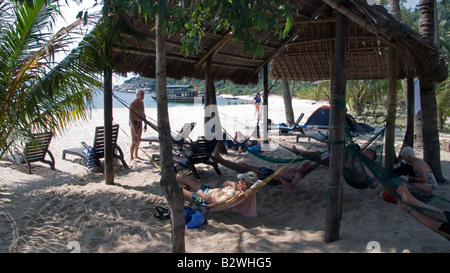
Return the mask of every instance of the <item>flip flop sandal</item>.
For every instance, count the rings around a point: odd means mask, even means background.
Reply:
[[[160,206],[156,206],[156,212],[154,213],[154,217],[165,220],[166,219],[170,219],[170,211],[167,209]]]

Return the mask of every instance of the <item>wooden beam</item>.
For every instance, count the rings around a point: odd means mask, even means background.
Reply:
[[[304,39],[298,40],[294,42],[289,43],[289,46],[296,45],[302,45],[307,43],[324,41],[333,40],[335,39],[334,35],[333,37],[327,37],[313,38],[315,37]],[[378,40],[377,39],[377,37],[373,36],[366,35],[362,36],[358,36],[352,35],[354,36],[349,36],[349,40],[356,39]],[[374,46],[370,47],[368,45],[367,48],[373,48],[385,47],[382,45],[380,46],[376,45],[378,46]],[[366,47],[362,47],[365,48],[366,48]]]
[[[334,23],[336,22],[336,18],[332,17],[327,17],[329,18],[325,18],[311,19],[312,18],[306,19],[298,19],[293,21],[293,24],[298,24],[296,25],[305,24],[309,24],[326,23]],[[279,22],[282,23],[284,22]]]
[[[227,32],[213,47],[209,49],[205,55],[196,63],[194,67],[197,68],[204,63],[209,56],[213,56],[227,41],[231,39],[232,35],[232,32]]]
[[[330,6],[338,11],[343,14],[354,22],[362,27],[362,28],[367,30],[377,36],[379,36],[380,32],[372,25],[367,21],[365,21],[361,18],[355,14],[349,9],[345,6],[340,4],[339,1],[335,0],[322,0]]]
[[[396,45],[390,41],[382,32],[369,22],[369,20],[364,20],[362,17],[355,13],[344,5],[341,5],[339,1],[335,0],[324,0],[322,1],[326,3],[333,8],[342,13],[351,20],[358,25],[369,32],[373,34],[377,37],[381,39],[386,43],[392,46]]]
[[[336,32],[336,37],[334,49],[333,71],[331,85],[330,131],[330,156],[329,179],[327,193],[327,198],[329,201],[327,209],[325,233],[325,243],[331,243],[339,238],[342,201],[342,174],[343,152],[345,137],[345,102],[346,92],[347,70],[347,61],[348,31],[349,22],[347,17],[339,12],[337,15]]]
[[[296,31],[289,36],[282,45],[280,45],[278,49],[270,56],[265,60],[263,64],[256,69],[255,68],[255,73],[259,73],[260,70],[263,69],[264,65],[269,63],[271,61],[282,52],[285,48],[292,40],[294,38],[304,31],[304,30],[308,25],[309,24],[305,24],[301,26],[296,30]],[[310,19],[316,18],[318,16],[324,11],[327,6],[326,4],[323,4],[312,14]]]
[[[168,53],[167,52],[166,57],[167,60],[174,60],[191,63],[195,64],[198,63],[198,58],[194,57],[185,57],[181,55],[176,55]],[[212,65],[233,68],[241,69],[243,70],[254,71],[256,67],[249,67],[248,63],[245,65],[241,65],[233,64],[225,62],[212,62]],[[129,48],[125,52],[129,54],[134,54],[143,56],[147,56],[156,57],[156,53],[153,51],[141,51],[137,49]],[[233,55],[234,54],[228,54],[220,53],[220,55],[224,55],[228,58],[232,59],[232,58],[241,60],[242,61],[260,62],[262,61],[254,60],[249,57]],[[113,52],[124,53],[124,52],[117,48],[113,48]]]

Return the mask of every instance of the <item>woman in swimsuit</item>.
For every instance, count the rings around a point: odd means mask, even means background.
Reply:
[[[254,118],[257,114],[258,116],[258,120],[259,118],[260,109],[261,99],[259,91],[253,99],[253,104],[255,105],[255,109]]]

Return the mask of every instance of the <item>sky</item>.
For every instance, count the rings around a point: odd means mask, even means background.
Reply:
[[[98,11],[102,8],[100,4],[93,8],[92,8],[95,3],[95,0],[82,0],[82,4],[78,5],[72,0],[68,0],[68,6],[66,6],[64,0],[60,3],[65,5],[62,8],[62,13],[66,21],[62,20],[59,21],[58,26],[62,27],[66,26],[76,20],[76,16],[80,10],[86,10],[90,13]],[[122,84],[124,80],[135,76],[137,76],[129,72],[128,77],[122,77],[117,75],[113,75],[113,85],[117,85]],[[419,0],[407,0],[404,7],[411,8],[415,8],[419,4]],[[102,0],[97,0],[100,2]]]
[[[82,4],[78,5],[74,0],[67,0],[68,5],[65,4],[65,1],[60,1],[61,7],[61,12],[65,18],[61,18],[57,21],[56,26],[57,26],[55,30],[59,30],[60,28],[65,27],[74,22],[79,11],[88,11],[88,14],[96,12],[101,10],[102,5],[98,4],[97,6],[93,7],[96,2],[93,0],[82,0]],[[116,74],[113,74],[113,85],[118,85],[122,84],[125,79],[137,76],[129,72],[129,77],[122,77]],[[99,3],[102,0],[98,0]]]
[[[419,0],[407,0],[405,4],[405,7],[410,8],[415,8],[417,4],[418,5],[419,4]]]

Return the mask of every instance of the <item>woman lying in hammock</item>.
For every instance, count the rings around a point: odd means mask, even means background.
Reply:
[[[202,184],[196,179],[193,177],[176,174],[176,179],[179,184],[183,186],[183,197],[185,201],[191,202],[192,205],[201,206],[205,206],[224,203],[250,188],[258,179],[257,174],[253,172],[249,172],[238,175],[239,182],[229,181],[225,181],[222,188],[212,188],[209,186]]]
[[[272,179],[271,183],[280,183],[284,185],[288,190],[293,190],[298,183],[305,174],[310,170],[312,166],[308,161],[300,165],[286,168]],[[257,167],[249,165],[245,163],[238,163],[227,160],[222,157],[219,153],[214,153],[213,157],[216,162],[221,164],[224,166],[236,171],[240,173],[244,173],[250,171],[255,172],[259,179],[264,179],[268,177],[274,173],[274,171],[268,168],[262,167]]]
[[[430,229],[436,232],[450,240],[450,211],[444,211],[433,206],[428,205],[416,199],[410,192],[406,184],[402,184],[397,188],[397,192],[401,198],[397,203],[399,207],[406,211],[417,220],[425,226]]]

